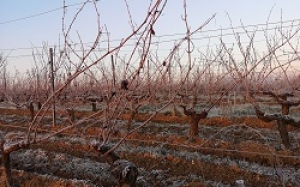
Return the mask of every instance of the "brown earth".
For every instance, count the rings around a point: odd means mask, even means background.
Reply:
[[[282,148],[280,138],[275,124],[262,122],[254,117],[231,118],[213,117],[202,120],[199,125],[199,136],[191,140],[187,135],[189,126],[186,117],[169,116],[158,113],[149,124],[128,135],[126,139],[116,151],[125,159],[133,162],[138,166],[140,175],[137,182],[137,186],[217,186],[234,186],[236,180],[243,179],[246,186],[300,186],[300,151],[299,147],[300,137],[300,129],[289,128],[293,149],[289,150]],[[84,187],[93,186],[116,186],[116,180],[110,175],[109,168],[110,159],[101,157],[90,148],[91,141],[98,140],[102,132],[101,124],[93,126],[84,126],[68,130],[61,134],[56,136],[41,144],[33,145],[28,149],[14,152],[11,156],[14,180],[22,187],[28,186],[35,187],[41,186],[50,187],[66,186],[71,187],[80,186]],[[28,131],[29,112],[26,110],[0,109],[0,130],[10,134],[22,133]],[[65,123],[59,123],[56,127],[51,127],[51,119],[45,119],[40,127],[36,129],[40,136],[50,134],[65,126]],[[128,119],[128,115],[119,116],[118,130],[110,143],[112,145],[125,136],[127,131],[124,120]],[[137,115],[131,129],[140,125],[143,120],[148,119],[149,115]],[[87,112],[77,112],[76,117],[80,118],[90,114]],[[5,185],[1,168],[0,187]]]

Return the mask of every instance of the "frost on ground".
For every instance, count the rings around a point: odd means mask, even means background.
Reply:
[[[190,142],[187,136],[189,129],[189,123],[175,123],[171,124],[152,122],[140,128],[123,142],[116,152],[138,165],[140,174],[137,181],[138,187],[156,186],[160,187],[212,186],[226,187],[234,186],[234,180],[245,180],[245,184],[249,183],[253,186],[261,186],[252,184],[251,177],[257,176],[266,181],[273,182],[271,186],[278,186],[278,184],[291,184],[296,185],[300,184],[299,151],[295,152],[281,149],[276,149],[275,145],[280,145],[280,137],[275,128],[258,128],[241,123],[236,123],[223,126],[219,124],[213,125],[217,120],[207,125],[199,124],[199,135],[196,141],[201,143]],[[69,187],[78,186],[86,187],[93,186],[116,186],[116,180],[110,173],[110,166],[106,160],[99,159],[90,152],[89,146],[92,141],[99,140],[99,135],[94,133],[102,127],[97,126],[92,129],[85,128],[78,128],[76,132],[71,131],[52,137],[41,145],[32,145],[30,149],[17,151],[12,153],[12,168],[19,173],[30,173],[38,178],[43,177],[50,181],[56,181],[55,185],[47,185],[55,187],[64,184],[74,183],[74,185],[64,185]],[[25,124],[9,124],[0,130],[8,140],[6,146],[16,140],[24,140],[27,134]],[[291,131],[290,135],[291,141],[294,145],[299,147],[300,137],[300,131]],[[127,132],[126,121],[119,120],[116,124],[119,134],[123,135]],[[277,152],[281,160],[274,165],[260,160],[269,157],[275,157]],[[38,139],[50,135],[49,126],[37,134]],[[10,123],[18,122],[17,116],[9,116],[0,119]],[[111,144],[115,143],[121,138],[117,135],[110,140]],[[133,122],[131,129],[139,126],[143,122]],[[242,152],[255,153],[246,159]],[[211,176],[210,173],[220,169],[224,171],[218,176],[218,171]],[[231,154],[225,154],[217,149],[226,149]],[[203,171],[203,164],[208,171]],[[293,166],[293,159],[297,162]],[[18,127],[9,128],[14,125]],[[285,157],[290,160],[286,162]]]

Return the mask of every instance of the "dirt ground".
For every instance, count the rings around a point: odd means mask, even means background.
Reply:
[[[236,180],[244,180],[246,186],[300,186],[300,129],[289,128],[289,133],[293,149],[287,150],[283,147],[275,124],[262,122],[254,117],[233,118],[229,119],[222,117],[211,117],[200,122],[199,127],[199,136],[192,140],[187,136],[189,129],[186,117],[167,116],[162,114],[157,116],[147,125],[130,134],[116,151],[121,157],[134,163],[138,166],[139,172],[137,187],[168,187],[235,186]],[[102,132],[101,127],[95,126],[84,126],[69,130],[62,134],[53,137],[41,144],[33,145],[29,148],[13,152],[11,156],[14,180],[22,187],[59,187],[84,187],[101,186],[106,187],[117,186],[117,181],[110,173],[110,158],[103,157],[91,149],[91,142],[102,140],[98,137]],[[0,131],[5,132],[7,136],[12,136],[20,138],[26,133],[29,118],[28,111],[20,110],[8,110],[0,109]],[[118,130],[109,144],[113,145],[127,133],[125,116],[117,122]],[[59,123],[56,127],[51,127],[51,119],[46,119],[43,125],[38,130],[38,136],[45,136],[54,132],[64,125]],[[132,129],[140,125],[147,116],[139,115],[130,127]],[[0,169],[0,186],[5,187],[3,168]]]

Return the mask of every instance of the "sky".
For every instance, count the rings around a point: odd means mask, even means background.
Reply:
[[[63,0],[57,0],[46,1],[36,0],[0,0],[0,53],[7,57],[8,70],[12,71],[16,70],[23,72],[32,67],[35,61],[32,56],[32,52],[38,53],[42,53],[43,46],[53,47],[61,45],[63,39],[62,34]],[[192,30],[203,24],[209,18],[214,14],[217,16],[203,29],[202,37],[220,34],[220,29],[227,29],[231,26],[252,25],[258,25],[265,28],[267,26],[261,24],[295,20],[299,22],[300,16],[299,8],[300,4],[300,0],[291,0],[287,1],[279,0],[217,0],[213,1],[203,0],[187,0],[188,22]],[[124,0],[100,0],[96,2],[100,15],[100,21],[101,25],[106,27],[110,35],[110,40],[114,40],[118,41],[127,36],[130,32],[129,16],[127,12],[126,5]],[[181,38],[185,32],[185,25],[182,20],[182,16],[184,12],[182,0],[169,0],[160,19],[154,27],[158,41],[165,41],[172,40],[168,44],[160,46],[161,51],[171,49],[174,42],[174,37]],[[93,8],[93,4],[89,3],[80,14],[72,29],[72,35],[74,42],[78,41],[77,32],[80,36],[81,40],[85,43],[93,42],[97,33],[97,18],[96,13]],[[139,24],[146,15],[150,0],[127,0],[134,23]],[[67,8],[65,20],[68,27],[70,21],[82,5],[83,0],[65,0]],[[204,40],[197,46],[207,46],[210,41]]]

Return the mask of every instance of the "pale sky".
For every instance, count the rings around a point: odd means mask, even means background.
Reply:
[[[62,28],[62,12],[63,0],[57,0],[46,1],[36,0],[0,0],[0,53],[8,56],[7,60],[9,68],[23,71],[30,68],[33,62],[31,55],[32,49],[41,50],[43,43],[47,43],[50,47],[59,45],[59,41],[62,40],[61,34]],[[230,25],[229,16],[233,26],[248,25],[252,25],[265,24],[267,21],[272,22],[295,20],[299,22],[300,16],[299,8],[300,4],[300,0],[217,0],[213,1],[203,0],[187,0],[188,20],[192,30],[203,23],[216,12],[216,18],[202,30],[207,31],[205,35],[215,35],[217,33],[209,30],[229,29]],[[129,18],[124,0],[99,0],[97,3],[100,13],[101,24],[106,25],[109,32],[111,40],[119,40],[130,34]],[[155,26],[156,35],[159,36],[159,41],[166,39],[165,35],[185,34],[185,25],[181,18],[183,14],[183,0],[169,0],[162,16]],[[96,19],[95,12],[92,8],[91,2],[84,10],[76,22],[74,31],[78,31],[84,43],[88,43],[93,41],[96,33]],[[151,0],[126,0],[129,4],[133,19],[136,24],[140,24],[147,12],[148,5]],[[66,5],[72,5],[67,8],[67,19],[69,21],[84,0],[66,0]],[[205,41],[199,45],[208,45]],[[168,49],[167,45],[163,47],[163,49]],[[169,50],[174,42],[169,45]]]

